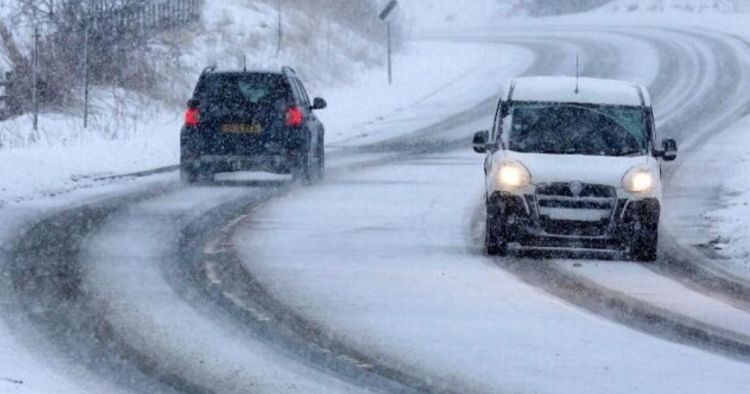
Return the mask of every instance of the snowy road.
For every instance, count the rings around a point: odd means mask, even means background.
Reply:
[[[52,212],[34,212],[32,224],[20,224],[5,255],[3,278],[10,313],[36,338],[103,380],[136,392],[226,393],[263,392],[633,392],[744,392],[750,380],[750,318],[746,291],[711,285],[712,280],[732,281],[731,276],[689,269],[697,262],[680,254],[680,247],[668,241],[660,264],[655,267],[609,261],[489,259],[480,253],[481,158],[468,153],[471,133],[490,126],[494,101],[488,98],[475,107],[385,142],[340,146],[331,157],[328,181],[310,188],[299,188],[281,181],[239,181],[198,188],[181,188],[172,177],[161,178],[138,191],[110,193]],[[470,42],[515,44],[533,52],[537,58],[528,70],[500,70],[492,85],[513,74],[570,74],[578,52],[583,59],[583,75],[631,79],[648,84],[655,99],[661,135],[680,138],[687,156],[705,147],[704,141],[712,134],[730,126],[747,108],[749,46],[736,38],[717,33],[655,28],[551,28],[498,33],[481,29],[429,36],[434,41]],[[671,177],[683,176],[675,165],[667,169]]]

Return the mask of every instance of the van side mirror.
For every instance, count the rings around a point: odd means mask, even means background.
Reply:
[[[473,150],[477,153],[483,154],[487,152],[491,148],[489,142],[490,134],[488,130],[482,130],[474,134],[473,141]]]
[[[662,148],[658,156],[662,158],[665,161],[673,161],[677,159],[678,153],[678,145],[676,140],[670,138],[662,140]]]
[[[327,103],[324,99],[320,98],[315,98],[313,101],[312,109],[315,110],[319,110],[324,109],[327,107]]]
[[[195,109],[199,107],[200,105],[200,104],[199,100],[193,98],[193,99],[188,100],[188,101],[187,105],[188,109]]]

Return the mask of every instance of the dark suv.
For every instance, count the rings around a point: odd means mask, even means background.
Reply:
[[[324,139],[324,127],[312,111],[327,107],[325,100],[317,98],[311,103],[303,86],[293,69],[285,67],[279,72],[217,71],[215,67],[208,67],[201,75],[185,115],[185,123],[181,133],[181,178],[188,183],[212,179],[214,173],[238,171],[263,171],[284,174],[292,174],[295,179],[309,182],[323,178],[325,162]]]

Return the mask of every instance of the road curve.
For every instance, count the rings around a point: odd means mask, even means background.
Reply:
[[[212,393],[233,391],[221,386],[216,371],[186,374],[184,365],[171,359],[169,354],[154,353],[146,333],[122,332],[123,322],[111,322],[113,299],[102,299],[105,283],[86,282],[98,255],[91,252],[92,242],[134,210],[162,197],[178,201],[181,194],[192,194],[173,185],[167,185],[159,190],[123,196],[56,214],[29,227],[12,247],[3,279],[14,292],[14,302],[32,327],[44,333],[58,351],[122,386],[140,392]],[[237,330],[247,330],[252,334],[238,343],[259,339],[264,345],[303,367],[342,381],[342,389],[397,392],[465,392],[462,383],[437,376],[426,377],[395,359],[377,359],[335,338],[328,338],[324,327],[306,319],[273,298],[238,261],[227,238],[233,228],[227,224],[260,208],[268,200],[295,189],[286,184],[234,185],[238,192],[226,192],[230,198],[202,206],[197,215],[187,213],[192,207],[163,217],[174,236],[166,251],[167,259],[158,262],[162,276],[176,297],[205,316],[222,321]],[[715,81],[706,82],[704,71],[710,62],[736,49],[726,47],[724,38],[699,34],[687,41],[683,33],[649,29],[637,34],[614,30],[605,33],[622,34],[651,43],[669,55],[662,59],[660,74],[651,88],[657,101],[665,98],[668,109],[662,131],[673,136],[706,135],[708,129],[722,126],[739,116],[739,106],[727,104],[745,100],[739,94],[746,86],[732,83],[729,77],[718,75]],[[622,55],[614,45],[588,31],[550,34],[541,33],[489,38],[527,47],[539,55],[529,74],[548,74],[566,68],[574,47],[588,54],[583,73],[594,76],[616,76]],[[382,153],[382,158],[358,164],[360,168],[426,154],[466,148],[467,135],[452,135],[453,130],[492,112],[493,101],[489,98],[473,109],[405,137],[341,153],[341,157],[366,153]],[[708,343],[709,347],[735,349],[744,357],[748,341],[735,333],[719,332]],[[672,315],[670,311],[655,310],[656,315],[639,315],[631,310],[627,317],[642,326]],[[597,313],[606,314],[621,310],[614,304],[621,301],[634,306],[634,301],[619,296],[615,301],[599,300]],[[235,386],[233,392],[253,392],[262,387],[249,372],[245,386]],[[691,332],[685,342],[693,344],[701,340],[700,323],[680,327]],[[743,72],[735,55],[727,64],[733,68],[732,76]],[[575,278],[575,286],[584,285],[606,295],[613,295]],[[530,268],[505,267],[526,278]],[[581,288],[556,294],[568,301]],[[684,273],[670,271],[665,274],[685,281]],[[705,88],[710,83],[724,88],[722,92]],[[471,40],[477,37],[453,38]]]

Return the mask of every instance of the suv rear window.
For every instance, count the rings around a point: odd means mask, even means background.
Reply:
[[[196,90],[195,97],[199,100],[204,111],[209,115],[220,117],[229,114],[268,112],[273,109],[282,113],[291,102],[290,88],[282,76],[273,74],[215,74],[204,77]]]

